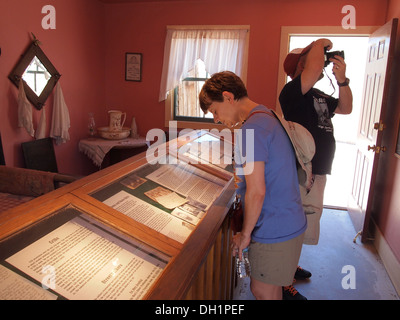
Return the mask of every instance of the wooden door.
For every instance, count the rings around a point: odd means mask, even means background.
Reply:
[[[356,144],[356,161],[352,188],[349,200],[348,210],[356,230],[361,232],[363,242],[368,239],[368,229],[371,212],[372,199],[374,194],[376,174],[380,155],[386,149],[381,144],[385,126],[382,120],[386,111],[392,62],[394,54],[394,47],[398,20],[394,19],[380,28],[370,36],[368,47],[368,52],[365,75],[361,111]]]

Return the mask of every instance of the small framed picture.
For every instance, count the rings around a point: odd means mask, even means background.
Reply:
[[[142,53],[126,53],[125,66],[125,80],[128,81],[141,81],[142,58]]]

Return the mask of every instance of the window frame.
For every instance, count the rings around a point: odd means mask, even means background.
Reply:
[[[174,100],[173,98],[173,101],[174,105],[173,112],[173,116],[174,120],[179,121],[202,122],[200,123],[212,123],[214,122],[213,118],[209,118],[203,117],[205,118],[195,117],[177,115],[176,113],[178,106],[177,102],[177,98],[179,93],[179,86],[178,86],[173,89]],[[207,78],[188,77],[184,79],[181,81],[205,81],[209,78]],[[208,71],[206,75],[209,75]]]
[[[169,128],[169,121],[176,121],[178,129],[188,128],[195,129],[210,129],[215,128],[219,130],[227,128],[221,124],[215,124],[213,118],[207,118],[210,120],[200,120],[199,119],[190,117],[183,117],[179,116],[175,120],[175,88],[170,90],[168,95],[165,101],[165,126]],[[246,35],[245,46],[245,51],[243,54],[243,61],[242,74],[241,79],[246,85],[247,81],[248,55],[250,32],[250,25],[183,25],[181,26],[173,26],[174,28],[189,29],[193,29],[197,30],[206,29],[210,30],[215,29],[215,30],[226,29],[247,29],[248,31]],[[193,121],[195,119],[200,121]]]

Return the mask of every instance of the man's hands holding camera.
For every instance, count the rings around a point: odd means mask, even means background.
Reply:
[[[333,62],[333,67],[332,72],[334,75],[338,83],[344,83],[346,80],[346,64],[343,57],[336,55],[334,57],[329,59],[329,61]]]
[[[330,44],[324,47],[325,53],[325,67],[329,65],[330,61],[331,62],[333,63],[333,67],[332,72],[334,75],[338,83],[344,83],[346,80],[346,64],[344,60],[344,51],[338,51],[328,52],[332,47],[332,43],[330,43]]]

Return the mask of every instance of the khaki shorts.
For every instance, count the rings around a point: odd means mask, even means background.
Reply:
[[[320,220],[322,215],[323,209],[323,204],[324,192],[326,184],[327,179],[326,175],[315,175],[315,180],[310,192],[307,194],[304,187],[300,186],[300,191],[302,199],[303,207],[306,214],[307,220],[307,228],[304,239],[304,244],[311,245],[317,245],[319,241],[320,231]]]
[[[304,233],[293,239],[284,242],[269,244],[261,243],[252,241],[249,247],[249,258],[251,269],[251,278],[255,279],[264,283],[282,286],[288,286],[293,283],[294,275],[299,261],[304,235]]]

